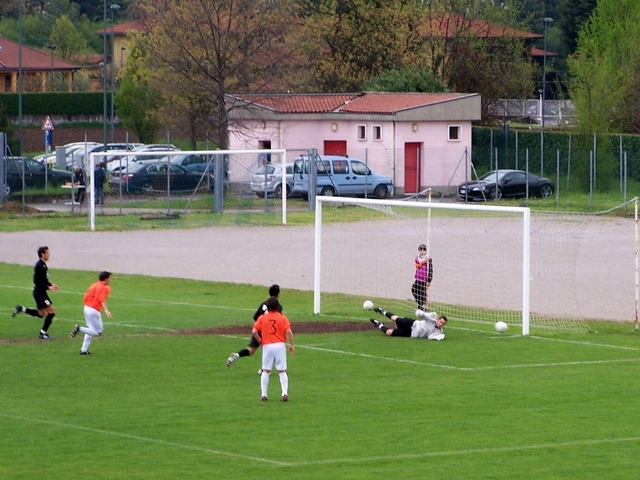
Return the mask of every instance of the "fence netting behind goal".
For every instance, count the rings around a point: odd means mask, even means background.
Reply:
[[[523,213],[483,212],[472,210],[439,210],[419,208],[409,202],[404,206],[372,205],[365,202],[354,205],[325,203],[322,208],[321,257],[321,314],[362,316],[362,303],[367,299],[399,315],[412,316],[419,303],[412,294],[415,270],[414,262],[420,244],[426,244],[433,263],[433,279],[427,290],[428,308],[455,320],[490,323],[502,320],[511,325],[522,325],[523,295]],[[634,235],[633,218],[531,214],[530,230],[529,318],[531,331],[550,329],[589,331],[588,320],[634,320]]]

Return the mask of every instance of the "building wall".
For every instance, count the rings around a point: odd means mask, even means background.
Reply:
[[[397,193],[404,193],[404,147],[407,142],[422,144],[420,154],[422,187],[443,187],[449,184],[456,185],[465,180],[465,166],[470,169],[471,159],[471,121],[457,122],[407,122],[356,120],[285,121],[246,121],[239,125],[232,125],[230,135],[230,149],[255,149],[263,147],[265,141],[271,141],[271,148],[287,148],[287,162],[291,161],[297,156],[315,147],[323,155],[325,141],[347,141],[347,156],[365,161],[377,173],[389,175],[393,180]],[[459,126],[460,138],[453,141],[449,140],[449,126]],[[379,140],[372,138],[373,126],[381,127],[381,136]],[[358,125],[365,126],[366,139],[358,139]],[[468,149],[468,162],[465,162],[465,148]]]

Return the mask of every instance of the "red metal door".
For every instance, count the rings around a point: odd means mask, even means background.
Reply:
[[[404,193],[416,193],[420,191],[420,180],[421,176],[420,159],[421,143],[405,143],[404,152],[405,167],[404,182]]]
[[[347,156],[347,141],[324,141],[324,155],[334,155]]]

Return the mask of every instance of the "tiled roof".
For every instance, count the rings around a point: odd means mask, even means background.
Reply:
[[[113,30],[114,36],[125,36],[127,31],[133,30],[138,31],[144,31],[144,27],[142,23],[138,21],[131,21],[123,23],[113,25]],[[107,28],[107,35],[110,36],[112,30],[110,24]],[[104,33],[104,28],[102,28],[97,31],[98,35],[102,36]]]
[[[80,69],[80,67],[53,56],[52,58],[50,50],[42,51],[22,45],[22,69],[25,71],[40,71],[53,69],[57,71],[66,70],[75,70]],[[0,71],[18,71],[19,67],[19,43],[0,36]],[[55,50],[53,52],[55,56]]]
[[[278,113],[322,113],[333,112],[356,113],[389,114],[404,110],[461,98],[468,95],[457,93],[372,93],[348,94],[285,94],[263,95],[236,95],[238,99],[273,110]]]
[[[421,26],[422,35],[426,38],[431,37],[440,37],[451,38],[457,35],[464,36],[472,36],[486,38],[490,38],[511,37],[534,40],[543,38],[543,35],[493,23],[489,23],[478,19],[468,19],[459,15],[447,15],[434,18],[426,19]]]
[[[467,94],[453,93],[366,93],[344,106],[339,110],[343,112],[362,113],[371,113],[392,114],[396,112],[460,98]]]
[[[358,94],[275,94],[271,95],[236,95],[241,100],[268,108],[280,113],[322,113],[336,111],[344,104],[357,98]]]
[[[537,48],[532,46],[531,51],[531,56],[534,57],[542,57],[545,55],[545,51],[542,49]],[[549,57],[555,57],[556,53],[550,51],[546,51],[546,56]]]

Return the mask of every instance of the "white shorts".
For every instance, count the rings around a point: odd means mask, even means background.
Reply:
[[[99,333],[103,333],[103,324],[101,315],[100,311],[88,306],[84,306],[84,314],[86,323],[89,328]]]
[[[286,344],[281,342],[271,344],[263,345],[262,350],[262,370],[273,370],[274,362],[277,371],[286,371],[287,367]]]

